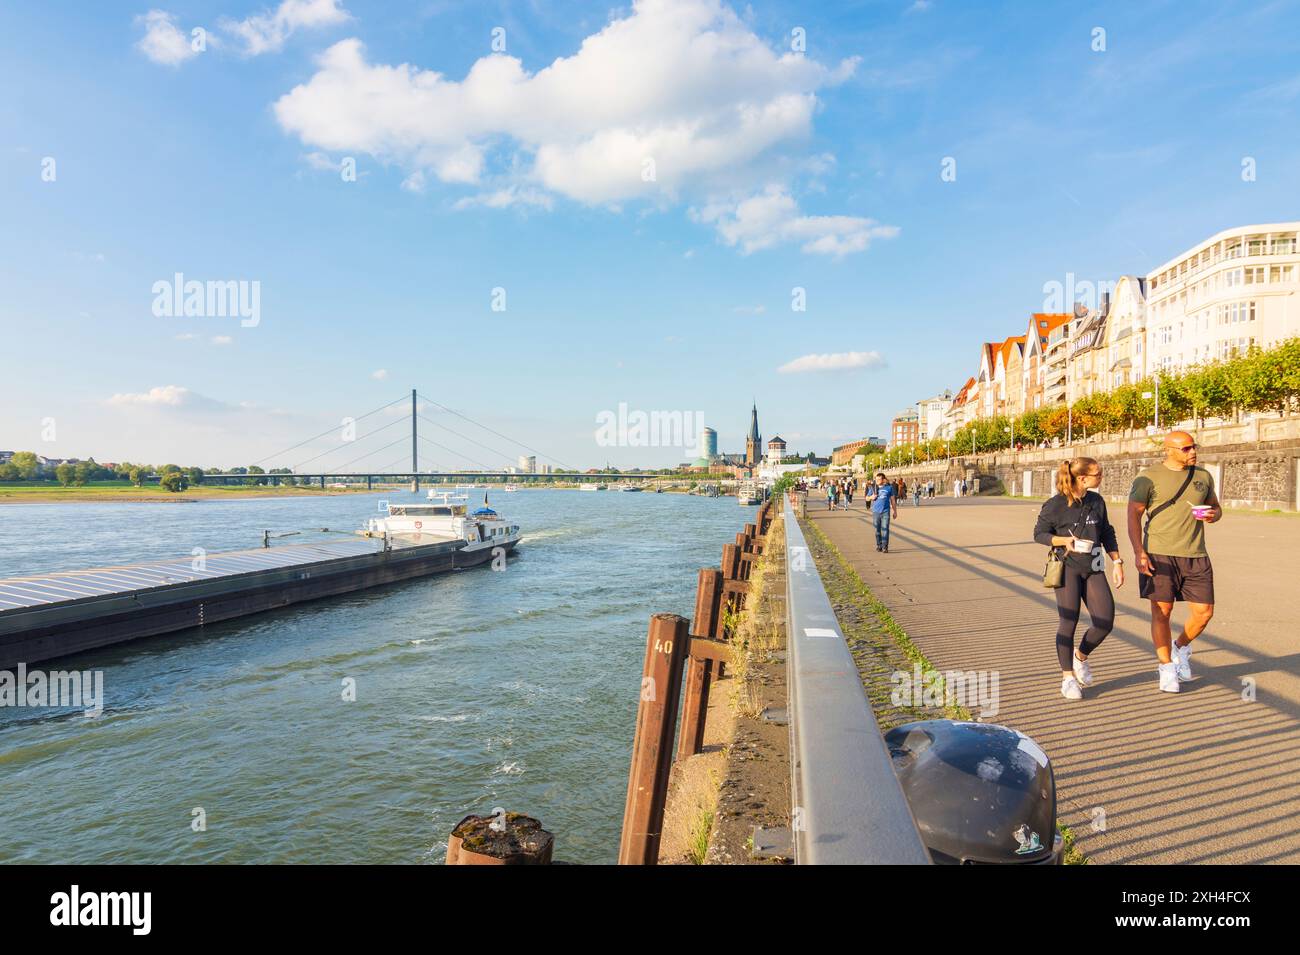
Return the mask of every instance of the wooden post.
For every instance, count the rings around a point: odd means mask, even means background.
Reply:
[[[683,759],[702,751],[710,687],[712,680],[712,661],[689,657],[683,687],[683,712],[678,744],[677,759]],[[718,569],[706,568],[699,571],[696,602],[691,630],[694,635],[713,638],[719,617],[722,592],[722,575]]]
[[[673,744],[681,685],[682,662],[689,650],[688,624],[684,617],[659,612],[651,617],[648,635],[620,847],[619,864],[656,865],[657,861],[673,751]]]

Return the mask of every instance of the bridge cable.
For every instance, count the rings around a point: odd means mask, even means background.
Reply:
[[[258,466],[265,462],[303,446],[336,431],[339,426],[334,426],[321,433],[300,443],[253,462],[250,466]],[[403,396],[362,415],[352,420],[359,421],[402,401],[409,400],[409,396]]]
[[[353,440],[350,444],[363,440],[397,424],[404,424],[409,420],[405,417],[400,417]],[[342,446],[330,448],[301,462],[294,466],[294,473],[304,465],[319,458],[337,451],[342,450]]]
[[[566,470],[572,471],[576,470],[558,459],[537,450],[528,445],[478,422],[423,395],[417,393],[417,397],[422,397],[427,401],[448,413],[453,414],[476,426],[538,455],[559,464]]]

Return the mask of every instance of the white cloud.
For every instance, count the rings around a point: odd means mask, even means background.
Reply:
[[[463,198],[454,203],[453,208],[460,210],[480,206],[495,209],[507,208],[511,206],[531,206],[550,210],[554,204],[550,196],[538,190],[511,186],[491,192]]]
[[[858,368],[882,368],[885,363],[883,357],[877,351],[817,354],[809,354],[788,362],[777,369],[778,373],[796,373],[843,370]]]
[[[165,11],[156,9],[136,18],[137,25],[143,25],[145,30],[144,36],[137,42],[136,47],[152,62],[169,66],[177,66],[197,55],[197,51],[192,48],[189,36],[177,28],[175,15]]]
[[[764,305],[743,306],[737,306],[732,309],[734,314],[751,315],[755,316],[764,314],[766,310]]]
[[[149,406],[180,407],[190,402],[193,396],[189,389],[174,385],[157,386],[144,393],[117,393],[107,400],[109,404],[121,406]]]
[[[201,336],[195,333],[182,333],[174,336],[175,341],[190,341],[199,339]]]
[[[873,238],[892,238],[899,233],[898,227],[880,224],[869,218],[838,215],[832,216],[809,216],[801,214],[796,201],[781,186],[770,186],[766,191],[736,203],[714,202],[692,213],[696,221],[714,224],[726,244],[739,247],[744,254],[791,242],[799,243],[805,253],[839,256],[867,250]]]
[[[268,10],[240,21],[223,19],[220,24],[225,31],[239,38],[243,45],[243,54],[254,56],[269,52],[278,52],[292,33],[299,29],[319,28],[338,24],[350,20],[350,14],[340,6],[340,0],[284,0],[273,12]]]
[[[385,380],[388,376],[388,371],[385,369],[378,369],[372,373],[371,378],[377,380]]]
[[[674,199],[682,189],[719,189],[764,155],[808,138],[819,89],[847,79],[858,61],[848,59],[832,69],[802,55],[771,49],[719,0],[635,0],[632,12],[585,39],[579,50],[530,75],[517,58],[496,54],[479,58],[460,81],[408,63],[393,66],[368,62],[361,41],[347,38],[320,55],[316,74],[273,104],[281,127],[317,149],[363,151],[401,166],[409,173],[404,187],[418,190],[429,176],[447,183],[480,184],[500,159],[505,179],[588,203],[611,203],[634,198]]]
[[[233,338],[230,336],[220,335],[211,337],[211,343],[217,345],[228,345],[233,343]]]

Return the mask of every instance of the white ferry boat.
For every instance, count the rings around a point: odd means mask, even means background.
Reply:
[[[603,491],[607,489],[607,485],[603,484],[598,484],[582,483],[579,489],[582,491]]]
[[[490,507],[485,494],[482,506],[471,510],[468,495],[462,494],[430,491],[430,503],[388,504],[386,516],[371,519],[361,533],[368,537],[384,536],[395,537],[412,544],[434,543],[441,540],[465,542],[456,552],[456,567],[471,566],[491,559],[499,548],[510,554],[521,539],[519,526],[504,519]]]
[[[739,483],[737,490],[738,503],[742,506],[747,506],[759,504],[763,501],[763,490],[759,482],[751,480],[744,480]]]

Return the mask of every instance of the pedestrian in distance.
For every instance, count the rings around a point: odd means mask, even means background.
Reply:
[[[1105,500],[1096,490],[1102,479],[1102,468],[1094,458],[1078,457],[1061,463],[1056,474],[1056,493],[1042,505],[1034,530],[1034,540],[1051,548],[1056,559],[1063,559],[1060,583],[1055,589],[1058,614],[1056,649],[1062,676],[1061,693],[1068,700],[1082,700],[1082,688],[1094,683],[1088,659],[1114,627],[1115,602],[1105,574],[1105,555],[1111,556],[1114,587],[1121,588],[1124,581],[1124,563],[1119,553],[1115,530],[1109,521]],[[1074,642],[1082,604],[1088,608],[1090,625],[1077,649]]]
[[[878,552],[888,553],[891,516],[895,519],[898,515],[898,484],[888,482],[885,474],[882,470],[875,475],[875,484],[869,488],[869,494],[866,500],[870,507],[876,538],[876,548]]]
[[[1191,681],[1190,655],[1192,642],[1205,630],[1215,610],[1213,570],[1205,542],[1205,524],[1219,522],[1223,514],[1210,471],[1197,466],[1198,445],[1187,431],[1173,431],[1164,437],[1165,460],[1140,472],[1133,481],[1128,504],[1128,532],[1139,577],[1139,593],[1150,601],[1152,638],[1158,664],[1159,690],[1178,693],[1181,683]],[[1177,639],[1172,638],[1171,618],[1175,602],[1186,601],[1190,613]]]
[[[919,507],[923,491],[923,487],[918,481],[913,487],[913,499],[914,507]]]
[[[827,500],[828,510],[834,511],[834,487],[833,482],[828,482],[825,491]]]

